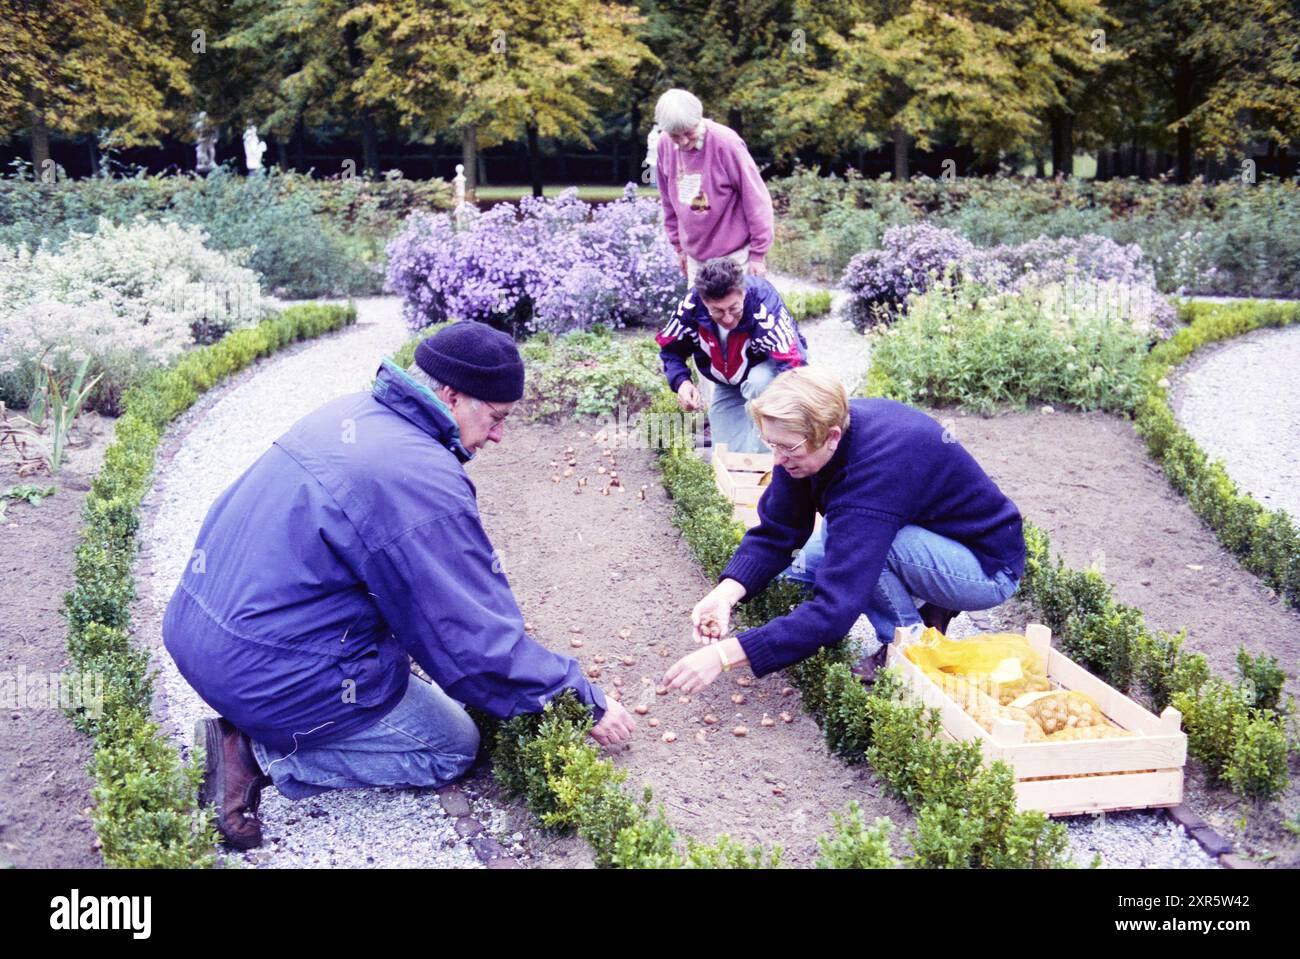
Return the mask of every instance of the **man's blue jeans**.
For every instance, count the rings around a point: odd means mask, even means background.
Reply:
[[[748,411],[748,402],[760,395],[779,374],[775,363],[769,359],[753,366],[745,380],[738,387],[713,383],[708,412],[711,437],[714,444],[726,444],[729,452],[748,453],[769,453],[770,449],[761,439],[756,425]]]
[[[283,752],[256,741],[251,746],[258,762],[280,793],[292,800],[306,798],[331,789],[374,786],[411,787],[441,787],[463,776],[473,764],[479,747],[479,730],[464,708],[443,691],[412,674],[407,691],[396,707],[375,725],[344,738],[324,745]]]
[[[966,546],[918,526],[907,525],[897,533],[888,553],[884,569],[863,611],[873,626],[881,643],[891,643],[896,628],[910,626],[921,622],[913,596],[947,609],[959,611],[988,609],[998,605],[1015,593],[1020,581],[1007,569],[1001,569],[990,579],[975,556]],[[783,574],[785,578],[808,584],[813,584],[816,569],[824,557],[824,522]]]

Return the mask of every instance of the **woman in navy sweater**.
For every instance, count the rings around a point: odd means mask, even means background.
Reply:
[[[714,589],[692,610],[695,638],[706,647],[681,659],[666,673],[665,684],[691,693],[711,683],[722,671],[746,662],[757,677],[783,668],[843,639],[860,614],[868,616],[882,645],[891,642],[896,627],[926,622],[944,627],[954,611],[993,608],[1015,592],[1024,568],[1025,550],[1020,513],[969,454],[929,415],[903,404],[883,399],[849,399],[837,378],[821,367],[801,367],[782,374],[751,406],[751,414],[776,458],[771,485],[758,504],[760,523],[748,532]],[[760,591],[781,572],[812,584],[813,596],[785,616],[726,639],[733,604]],[[869,680],[884,659],[885,646],[862,662],[859,673]],[[824,542],[811,538],[816,513],[824,515]],[[790,560],[807,544],[792,568]],[[919,610],[912,597],[925,601]]]

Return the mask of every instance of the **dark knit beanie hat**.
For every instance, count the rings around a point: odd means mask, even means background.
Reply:
[[[431,377],[471,397],[491,402],[515,402],[523,396],[525,375],[523,362],[513,339],[507,334],[479,321],[458,321],[447,326],[421,342],[416,348],[415,359],[418,366]]]

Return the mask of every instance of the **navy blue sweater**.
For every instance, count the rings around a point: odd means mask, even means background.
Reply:
[[[813,531],[815,514],[822,513],[826,524],[826,553],[816,570],[813,597],[788,614],[737,636],[755,675],[762,676],[809,656],[820,648],[840,641],[866,608],[896,533],[905,525],[917,525],[968,546],[990,577],[1003,568],[1018,579],[1023,573],[1025,550],[1020,513],[964,448],[947,436],[941,424],[921,411],[891,400],[863,399],[850,401],[850,426],[825,468],[805,479],[794,479],[779,465],[757,507],[761,523],[748,532],[720,578],[734,579],[745,587],[747,597],[755,595],[789,564]]]

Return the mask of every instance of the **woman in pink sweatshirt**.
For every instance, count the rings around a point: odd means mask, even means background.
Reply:
[[[702,117],[702,104],[686,90],[671,89],[658,98],[654,119],[665,135],[659,139],[657,173],[666,230],[690,286],[700,262],[719,257],[731,258],[757,276],[766,276],[764,258],[773,240],[773,209],[770,194],[743,140],[731,128]]]

